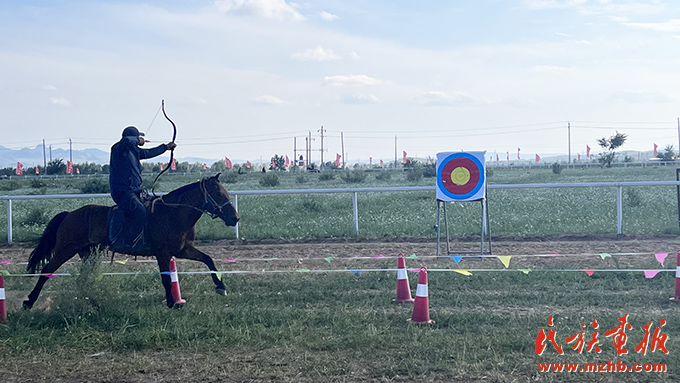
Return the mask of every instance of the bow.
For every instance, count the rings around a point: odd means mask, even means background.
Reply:
[[[165,110],[164,105],[164,100],[162,100],[161,109],[165,118],[170,122],[173,128],[173,132],[172,141],[170,141],[174,143],[176,138],[177,130],[175,123],[169,118]],[[170,159],[168,164],[166,168],[161,171],[156,177],[153,183],[152,190],[152,192],[160,176],[166,171],[170,168],[173,161],[174,151],[174,149],[171,149]]]

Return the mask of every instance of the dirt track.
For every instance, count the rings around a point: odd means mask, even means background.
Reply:
[[[434,240],[405,239],[396,239],[388,241],[356,241],[339,239],[334,240],[301,242],[275,241],[253,243],[226,241],[197,244],[200,249],[215,259],[230,258],[291,258],[295,259],[320,258],[332,256],[340,258],[351,257],[368,257],[380,254],[387,256],[394,256],[401,252],[407,255],[414,254],[421,256],[436,256],[436,244]],[[539,239],[510,240],[506,239],[493,241],[492,248],[494,255],[529,255],[553,253],[572,255],[607,253],[645,253],[666,252],[673,254],[680,250],[680,237],[672,236],[649,236],[643,237],[621,236],[571,236]],[[15,262],[25,262],[33,248],[30,244],[20,244],[16,245],[0,247],[0,261],[11,259]],[[465,242],[451,242],[452,250],[479,251],[479,242],[467,241]],[[445,243],[441,245],[440,255],[446,255]]]

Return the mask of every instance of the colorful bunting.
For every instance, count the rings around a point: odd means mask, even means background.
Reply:
[[[302,268],[304,269],[297,269],[296,272],[310,272],[310,270],[308,269]]]
[[[497,257],[502,263],[505,266],[506,270],[509,266],[512,256],[497,256]]]
[[[332,260],[336,258],[337,257],[331,256],[324,258],[328,263],[331,263]]]
[[[460,263],[461,259],[462,261],[462,256],[451,256],[451,257],[456,263],[456,264]]]
[[[519,269],[517,270],[525,274],[526,275],[528,275],[531,271],[531,269]]]
[[[602,259],[603,260],[607,258],[607,257],[611,257],[611,254],[605,253],[601,253],[599,254]]]
[[[382,254],[377,254],[379,255],[374,255],[370,257],[372,258],[382,258],[385,256]]]
[[[222,259],[223,262],[235,263],[236,261],[236,259]]]
[[[114,262],[121,264],[121,265],[125,265],[129,259],[130,258],[125,258],[127,259],[120,261],[122,260],[117,260]]]
[[[665,259],[668,255],[668,253],[666,252],[658,252],[654,254],[656,259],[663,267]]]
[[[12,259],[7,259],[9,260],[1,261],[0,260],[0,265],[7,265],[12,263]]]
[[[645,278],[650,279],[655,277],[661,270],[644,270]]]
[[[407,259],[416,259],[417,257],[415,253],[410,255],[405,257]]]
[[[472,275],[468,270],[462,269],[452,269],[452,271],[453,271],[460,274],[467,276],[471,276]]]
[[[583,270],[588,276],[592,276],[594,274],[594,270]]]

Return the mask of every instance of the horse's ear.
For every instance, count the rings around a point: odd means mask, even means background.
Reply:
[[[218,181],[219,181],[219,178],[221,174],[221,173],[222,172],[218,173],[217,174],[214,178]]]

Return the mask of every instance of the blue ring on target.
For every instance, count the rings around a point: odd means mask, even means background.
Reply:
[[[437,186],[442,193],[453,200],[466,200],[478,193],[485,183],[485,174],[484,167],[480,160],[475,156],[468,153],[461,152],[459,153],[454,153],[446,157],[437,167]],[[465,192],[461,193],[451,190],[443,183],[443,176],[444,170],[451,162],[458,160],[462,160],[463,167],[470,172],[471,175],[478,174],[478,177],[470,177],[467,184],[463,185]],[[468,183],[475,182],[472,186]]]

